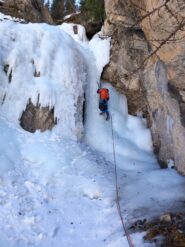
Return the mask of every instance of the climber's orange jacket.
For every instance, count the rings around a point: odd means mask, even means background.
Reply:
[[[100,99],[107,100],[109,100],[109,90],[105,88],[100,88],[102,89],[98,89],[97,92],[98,93],[100,94]]]

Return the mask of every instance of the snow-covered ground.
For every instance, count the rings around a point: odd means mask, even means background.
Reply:
[[[79,35],[73,35],[73,29],[71,25],[55,27],[44,24],[19,24],[8,20],[0,22],[0,97],[1,101],[0,112],[0,130],[1,134],[0,149],[0,247],[25,247],[29,246],[46,247],[92,247],[124,247],[128,246],[116,208],[115,179],[113,157],[112,126],[114,134],[120,199],[123,218],[128,226],[134,219],[151,217],[170,210],[177,210],[182,207],[185,199],[184,191],[185,179],[172,169],[160,170],[153,152],[150,133],[143,118],[128,115],[126,97],[119,95],[108,83],[102,84],[110,89],[110,95],[109,108],[112,120],[112,124],[99,115],[98,104],[97,85],[103,68],[109,60],[110,39],[102,39],[97,35],[89,43],[86,38],[82,27],[78,26]],[[37,104],[38,94],[41,105],[55,107],[55,115],[59,120],[58,125],[51,131],[30,133],[23,130],[19,125],[19,119],[30,97]],[[83,129],[82,122],[82,109],[77,107],[79,98],[83,99],[84,89],[86,96],[85,124]],[[143,233],[131,236],[136,247],[153,246],[142,242]],[[40,77],[34,77],[35,70],[40,72]],[[9,65],[7,74],[3,67]]]
[[[9,16],[10,15],[5,15],[1,13],[0,14],[0,21],[8,20],[12,20],[16,22],[24,22],[24,20],[22,19],[17,18]],[[0,2],[4,2],[4,0],[0,0]]]

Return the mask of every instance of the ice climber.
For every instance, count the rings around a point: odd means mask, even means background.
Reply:
[[[101,111],[100,115],[104,114],[105,112],[106,116],[106,120],[110,119],[109,118],[108,106],[109,94],[109,90],[106,88],[100,88],[102,89],[98,89],[97,92],[100,96],[99,101],[99,108]]]

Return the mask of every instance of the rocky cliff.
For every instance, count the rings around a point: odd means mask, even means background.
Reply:
[[[41,22],[52,23],[52,19],[47,8],[38,0],[7,0],[5,1],[0,1],[0,12],[10,16],[23,19],[28,22]]]
[[[126,94],[128,98],[129,112],[135,114],[142,111],[148,117],[148,123],[151,128],[154,143],[154,147],[159,159],[163,164],[167,163],[170,159],[174,160],[176,168],[185,175],[185,156],[184,152],[185,134],[185,84],[184,80],[185,76],[185,5],[184,1],[178,0],[143,0],[139,1],[133,0],[106,0],[105,3],[107,18],[104,24],[103,31],[105,35],[110,35],[112,38],[111,61],[105,70],[103,75],[104,79],[111,81],[118,90]]]

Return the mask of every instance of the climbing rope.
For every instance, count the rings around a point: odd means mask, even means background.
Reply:
[[[112,137],[113,149],[114,162],[115,172],[115,179],[116,195],[116,203],[118,212],[121,222],[123,228],[123,232],[124,232],[127,238],[128,243],[130,247],[134,247],[134,244],[133,244],[130,236],[125,226],[125,224],[122,216],[120,204],[119,195],[118,182],[117,167],[116,160],[115,147],[114,136],[113,125],[112,116],[110,116],[111,122]]]

